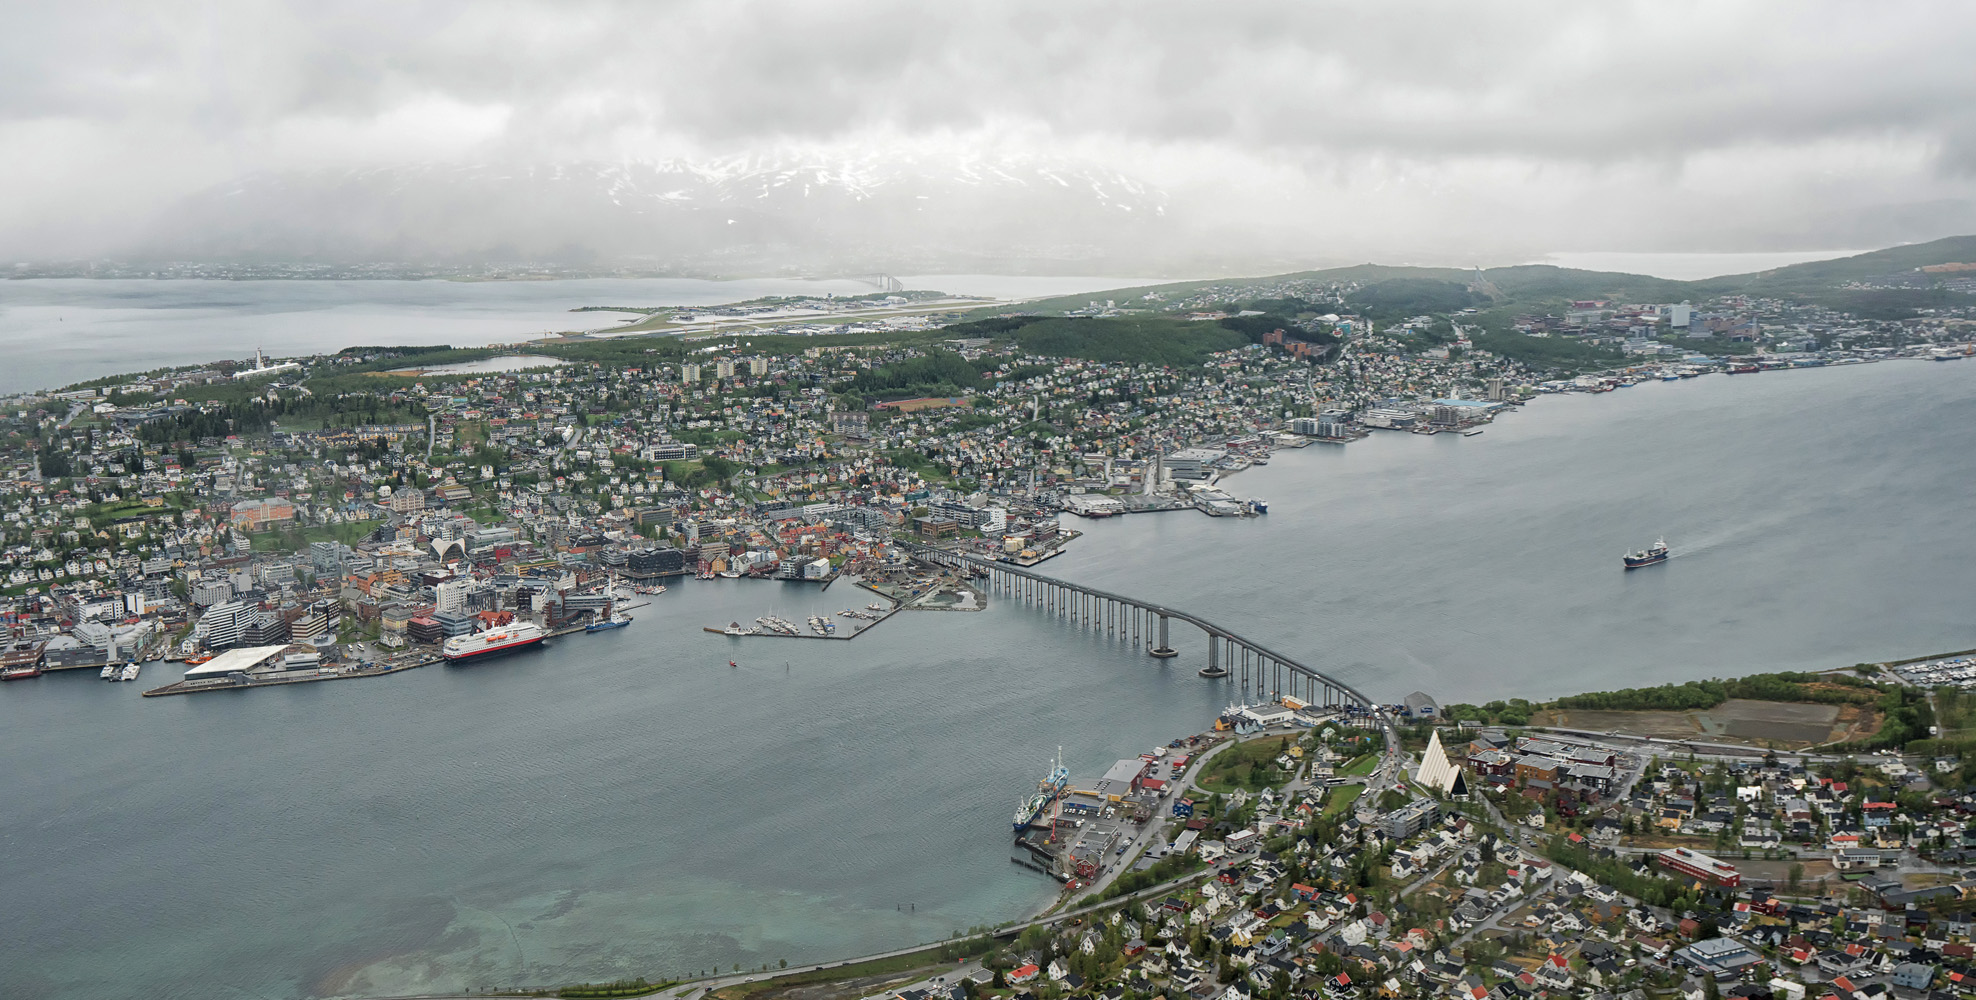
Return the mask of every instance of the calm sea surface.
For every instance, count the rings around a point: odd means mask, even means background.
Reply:
[[[149,668],[141,686],[62,674],[0,687],[8,765],[0,771],[0,996],[300,997],[554,983],[847,956],[1021,915],[1050,897],[1048,883],[1007,861],[1007,814],[1059,745],[1078,774],[1205,724],[1231,692],[1193,676],[1206,653],[1197,637],[1176,632],[1181,658],[1163,663],[998,602],[986,613],[902,613],[854,642],[723,638],[699,627],[772,612],[791,618],[869,602],[854,588],[689,580],[655,599],[627,630],[562,638],[552,649],[468,668],[433,667],[382,679],[156,700],[136,694],[177,674]],[[1346,447],[1293,450],[1228,482],[1237,494],[1267,496],[1272,513],[1247,521],[1170,512],[1078,524],[1089,533],[1049,571],[1186,606],[1391,699],[1422,688],[1446,700],[1552,693],[1976,647],[1968,493],[1976,478],[1976,363],[1901,363],[1648,384],[1599,396],[1545,397],[1473,438],[1387,434]],[[1677,555],[1665,565],[1626,574],[1618,556],[1664,533]]]

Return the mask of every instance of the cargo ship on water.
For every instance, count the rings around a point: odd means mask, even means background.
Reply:
[[[597,620],[586,626],[586,632],[597,632],[611,630],[626,627],[634,620],[630,615],[619,612],[607,618]]]
[[[1019,802],[1013,817],[1014,832],[1019,835],[1037,821],[1063,793],[1068,781],[1068,772],[1061,759],[1060,747],[1053,768],[1046,778],[1039,781],[1037,791]]]
[[[1623,557],[1625,568],[1629,570],[1666,561],[1669,555],[1669,547],[1662,538],[1649,548],[1631,553]]]
[[[449,661],[457,663],[491,656],[540,645],[547,635],[539,626],[526,622],[517,622],[502,627],[446,640],[441,649],[441,655]]]

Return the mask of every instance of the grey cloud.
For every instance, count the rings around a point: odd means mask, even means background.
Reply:
[[[105,244],[127,220],[238,176],[311,167],[395,166],[430,158],[464,162],[705,158],[796,146],[854,156],[884,145],[1075,157],[1172,187],[1175,208],[1282,231],[1296,218],[1326,218],[1344,238],[1371,238],[1380,218],[1413,226],[1424,240],[1429,217],[1459,221],[1471,243],[1522,217],[1532,239],[1554,242],[1589,210],[1599,224],[1661,226],[1706,204],[1726,231],[1793,232],[1788,213],[1871,212],[1877,204],[1968,202],[1976,179],[1976,75],[1967,71],[1976,6],[1926,3],[1376,3],[826,3],[680,0],[668,3],[296,3],[84,4],[15,11],[0,41],[0,143],[32,143],[41,167],[0,167],[0,182],[30,186],[33,202],[0,209],[0,246],[15,254],[38,241]],[[120,191],[113,213],[95,193],[110,185]],[[127,142],[131,163],[103,156]]]

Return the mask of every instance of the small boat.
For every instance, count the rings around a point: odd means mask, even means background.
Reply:
[[[1656,542],[1653,546],[1624,556],[1624,565],[1628,570],[1654,564],[1665,561],[1669,555],[1669,547],[1662,538]]]
[[[730,660],[729,665],[731,668],[738,667],[737,661]]]

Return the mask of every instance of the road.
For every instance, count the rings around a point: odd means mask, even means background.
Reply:
[[[1188,769],[1182,777],[1172,782],[1166,795],[1159,800],[1154,817],[1140,827],[1140,832],[1134,835],[1136,849],[1129,858],[1122,856],[1090,886],[1069,897],[1058,905],[1069,905],[1103,891],[1124,872],[1130,869],[1133,863],[1156,842],[1163,842],[1164,831],[1174,819],[1171,813],[1171,803],[1187,790],[1212,758],[1245,740],[1241,736],[1222,742],[1191,760]],[[1246,738],[1253,739],[1276,734],[1258,733]]]

